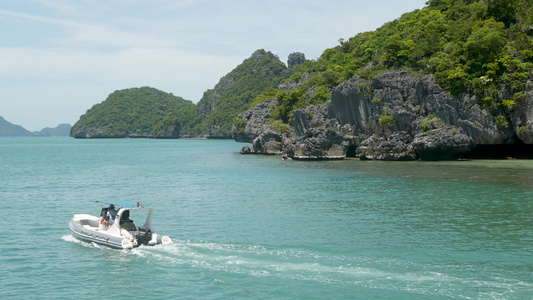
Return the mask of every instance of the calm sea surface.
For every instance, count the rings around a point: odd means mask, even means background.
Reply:
[[[1,138],[0,143],[0,299],[435,299],[533,299],[533,160],[428,162],[379,162],[352,160],[325,162],[284,162],[278,157],[240,155],[238,151],[245,144],[214,140],[150,140],[146,139],[78,140],[67,138]],[[69,231],[68,223],[74,213],[99,214],[100,205],[93,201],[102,199],[141,200],[155,208],[153,223],[155,231],[168,235],[175,241],[172,245],[139,248],[127,251],[115,250],[76,240]]]

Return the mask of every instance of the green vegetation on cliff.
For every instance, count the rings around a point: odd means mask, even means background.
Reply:
[[[434,74],[438,82],[444,89],[453,94],[464,92],[479,95],[483,106],[490,107],[501,105],[510,106],[522,100],[528,80],[533,79],[533,0],[429,0],[425,8],[408,13],[374,31],[361,33],[346,41],[341,38],[340,45],[325,51],[317,61],[308,61],[299,67],[291,79],[298,80],[306,73],[313,74],[311,78],[290,93],[266,91],[277,96],[279,108],[275,115],[280,120],[287,123],[292,110],[328,100],[330,89],[356,75],[368,79],[387,70],[402,69],[421,74]],[[270,98],[264,94],[257,99]]]
[[[84,138],[89,137],[150,137],[156,124],[173,112],[189,106],[195,106],[191,102],[184,99],[162,91],[149,87],[142,87],[116,91],[109,95],[107,99],[101,103],[95,105],[84,114],[76,124],[71,128],[71,136]]]
[[[158,126],[159,131],[174,124],[181,124],[182,128],[181,134],[191,136],[202,136],[226,138],[231,138],[231,127],[234,120],[237,115],[249,109],[250,105],[257,96],[267,88],[275,88],[290,75],[288,68],[279,58],[270,52],[261,49],[254,52],[252,56],[222,78],[214,88],[206,91],[197,105],[196,114],[191,107],[176,112],[161,122]]]

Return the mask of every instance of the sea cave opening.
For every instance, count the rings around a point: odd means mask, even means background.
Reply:
[[[456,158],[463,159],[506,159],[510,158],[525,159],[533,159],[533,145],[520,143],[515,144],[506,144],[484,145],[478,145],[472,150],[459,156]]]
[[[356,152],[357,146],[353,145],[350,145],[347,150],[346,154],[346,158],[347,157],[355,158],[356,156]]]

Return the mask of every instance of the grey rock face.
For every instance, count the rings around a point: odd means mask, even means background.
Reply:
[[[304,54],[299,52],[294,52],[296,53],[291,53],[288,57],[288,62],[287,60],[288,67],[292,69],[294,66],[302,64],[306,61],[305,55]]]
[[[513,130],[517,133],[517,137],[522,141],[527,144],[533,144],[533,91],[527,91],[521,105],[513,109],[512,118],[512,124]]]
[[[347,140],[343,134],[341,134],[335,130],[327,129],[326,130],[313,128],[306,131],[305,134],[294,140],[289,144],[284,147],[284,152],[289,158],[309,160],[322,159],[343,159],[346,155],[346,150],[349,145],[349,140]]]
[[[293,125],[294,135],[293,139],[285,148],[285,153],[288,157],[298,159],[340,159],[346,157],[346,151],[353,137],[347,135],[350,129],[342,131],[337,120],[329,118],[328,109],[330,104],[328,103],[322,105],[310,106],[304,109],[294,111],[291,115],[291,121]]]
[[[340,124],[352,124],[356,126],[356,135],[387,134],[386,130],[378,125],[381,115],[390,114],[396,121],[391,125],[389,134],[399,131],[407,131],[413,136],[420,131],[419,122],[429,115],[433,115],[447,124],[461,128],[479,144],[510,143],[514,142],[512,130],[500,131],[495,124],[494,118],[490,112],[480,108],[478,97],[463,94],[456,98],[443,91],[431,75],[421,78],[417,78],[404,71],[395,71],[381,74],[368,81],[356,76],[351,80],[340,85],[333,90],[331,100],[330,115],[339,120]]]
[[[257,105],[251,110],[247,111],[239,116],[244,124],[240,124],[244,128],[240,128],[234,125],[232,129],[234,139],[238,142],[244,142],[251,143],[263,132],[271,129],[267,123],[270,119],[270,111],[272,107],[276,105],[275,101],[267,101]]]
[[[453,160],[457,154],[464,153],[474,149],[475,143],[472,138],[462,133],[457,132],[455,128],[439,128],[441,129],[436,129],[429,132],[418,134],[415,138],[412,145],[418,156],[423,160]]]
[[[252,151],[257,154],[276,155],[281,155],[283,152],[283,137],[278,133],[274,131],[270,130],[265,130],[267,131],[262,132],[258,137],[253,140],[252,144],[253,146]]]
[[[270,118],[268,111],[276,104],[276,100],[262,104],[240,116],[247,121],[244,133],[236,137],[237,141],[254,142],[254,149],[262,149],[257,153],[282,153],[289,158],[312,158],[319,159],[345,157],[349,146],[357,146],[356,155],[363,159],[394,160],[449,160],[462,153],[470,151],[477,145],[513,144],[519,140],[528,144],[533,143],[533,91],[527,92],[521,104],[508,110],[501,108],[489,110],[481,107],[479,97],[466,94],[455,96],[447,94],[436,82],[432,75],[419,77],[404,71],[393,71],[380,74],[369,81],[357,76],[339,85],[332,90],[330,102],[294,111],[291,116],[292,125],[289,132],[273,138],[271,132],[268,139],[256,139],[262,134],[272,129],[266,124]],[[296,88],[311,77],[305,73],[299,80],[285,82],[280,88],[289,91]]]
[[[271,126],[267,124],[270,118],[270,111],[272,106],[276,105],[275,101],[266,101],[255,106],[254,109],[248,111],[240,115],[242,122],[241,127],[233,126],[232,130],[234,139],[239,142],[243,142],[252,143],[252,149],[244,148],[240,152],[255,154],[278,155],[282,155],[284,137],[283,134],[274,131]]]
[[[460,153],[470,151],[477,144],[506,144],[515,142],[515,133],[510,127],[500,128],[496,125],[493,113],[480,107],[478,97],[465,94],[454,97],[443,91],[431,75],[419,78],[402,71],[382,73],[368,81],[357,76],[333,89],[329,114],[338,120],[341,125],[347,124],[355,126],[354,133],[363,143],[356,153],[363,158],[391,160],[413,159],[412,151],[404,152],[406,156],[400,155],[396,156],[391,153],[402,153],[401,149],[408,144],[406,138],[398,139],[398,133],[405,137],[410,136],[412,140],[412,146],[416,153],[416,157],[426,160],[451,159]],[[380,121],[383,116],[389,116],[392,121],[388,126],[380,126]],[[427,122],[431,119],[439,120],[437,124]],[[449,134],[459,128],[461,133]],[[429,141],[429,136],[440,137]],[[382,141],[377,141],[375,136],[382,137]],[[420,135],[423,130],[430,132]],[[370,136],[371,140],[364,142]],[[395,146],[399,149],[392,150]],[[506,114],[502,111],[497,113]]]
[[[388,138],[373,135],[369,138],[363,141],[356,150],[356,154],[362,159],[371,160],[406,161],[419,159],[413,148],[411,136],[405,132],[398,132],[393,134]]]

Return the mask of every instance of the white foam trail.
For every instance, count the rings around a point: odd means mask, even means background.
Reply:
[[[78,239],[71,235],[65,235],[60,238],[65,241],[74,243],[82,245],[87,247],[91,246],[91,244],[84,241]]]
[[[65,235],[61,237],[61,239],[68,242],[72,242],[77,243],[82,242],[71,235]]]
[[[401,278],[410,281],[416,281],[423,278],[418,277],[414,278],[408,275],[381,271],[377,269],[353,266],[330,266],[320,263],[319,255],[305,251],[293,250],[271,250],[262,246],[207,243],[193,243],[186,241],[176,241],[172,244],[149,247],[141,247],[125,251],[139,257],[153,259],[173,264],[187,264],[192,266],[214,270],[241,273],[247,273],[253,276],[276,276],[286,278],[296,278],[308,280],[316,280],[322,276],[322,280],[335,275],[343,275],[345,280],[347,276],[359,280],[382,278],[387,278],[397,280]],[[64,236],[65,240],[71,241],[91,247],[88,243],[78,240],[71,236]],[[286,256],[288,260],[302,259],[305,261],[297,262],[279,261],[276,256]]]
[[[212,270],[246,274],[259,277],[270,276],[285,278],[326,281],[346,281],[348,277],[361,280],[383,277],[398,277],[398,274],[386,273],[379,270],[361,267],[339,266],[329,266],[321,263],[320,255],[306,251],[290,249],[282,250],[268,249],[262,246],[207,243],[193,243],[186,241],[176,241],[169,245],[159,245],[155,247],[140,247],[131,252],[142,257],[148,257],[174,264],[187,264],[194,267],[204,268]],[[287,257],[283,261],[279,261],[279,256]]]
[[[490,289],[498,289],[504,294],[512,291],[512,283],[498,283],[487,281],[480,282],[475,279],[466,277],[462,278],[449,275],[445,272],[426,269],[421,265],[417,267],[418,271],[403,273],[399,267],[397,272],[378,268],[368,267],[366,257],[333,256],[294,249],[269,249],[263,246],[207,243],[174,240],[173,244],[150,246],[143,246],[130,250],[119,251],[127,256],[133,255],[160,264],[165,267],[182,265],[195,268],[238,274],[245,274],[256,277],[275,277],[283,279],[323,282],[340,286],[353,285],[382,290],[399,289],[421,295],[453,296],[455,292],[452,287],[460,282],[469,284],[473,286],[484,286]],[[72,236],[63,236],[62,240],[78,243],[88,247],[94,247],[84,241],[79,241]],[[404,262],[393,259],[381,262],[389,265],[402,266]]]
[[[65,241],[70,242],[81,245],[85,247],[92,248],[99,248],[100,250],[100,245],[97,244],[93,242],[88,242],[81,240],[77,239],[77,238],[71,235],[65,235],[60,238]]]

